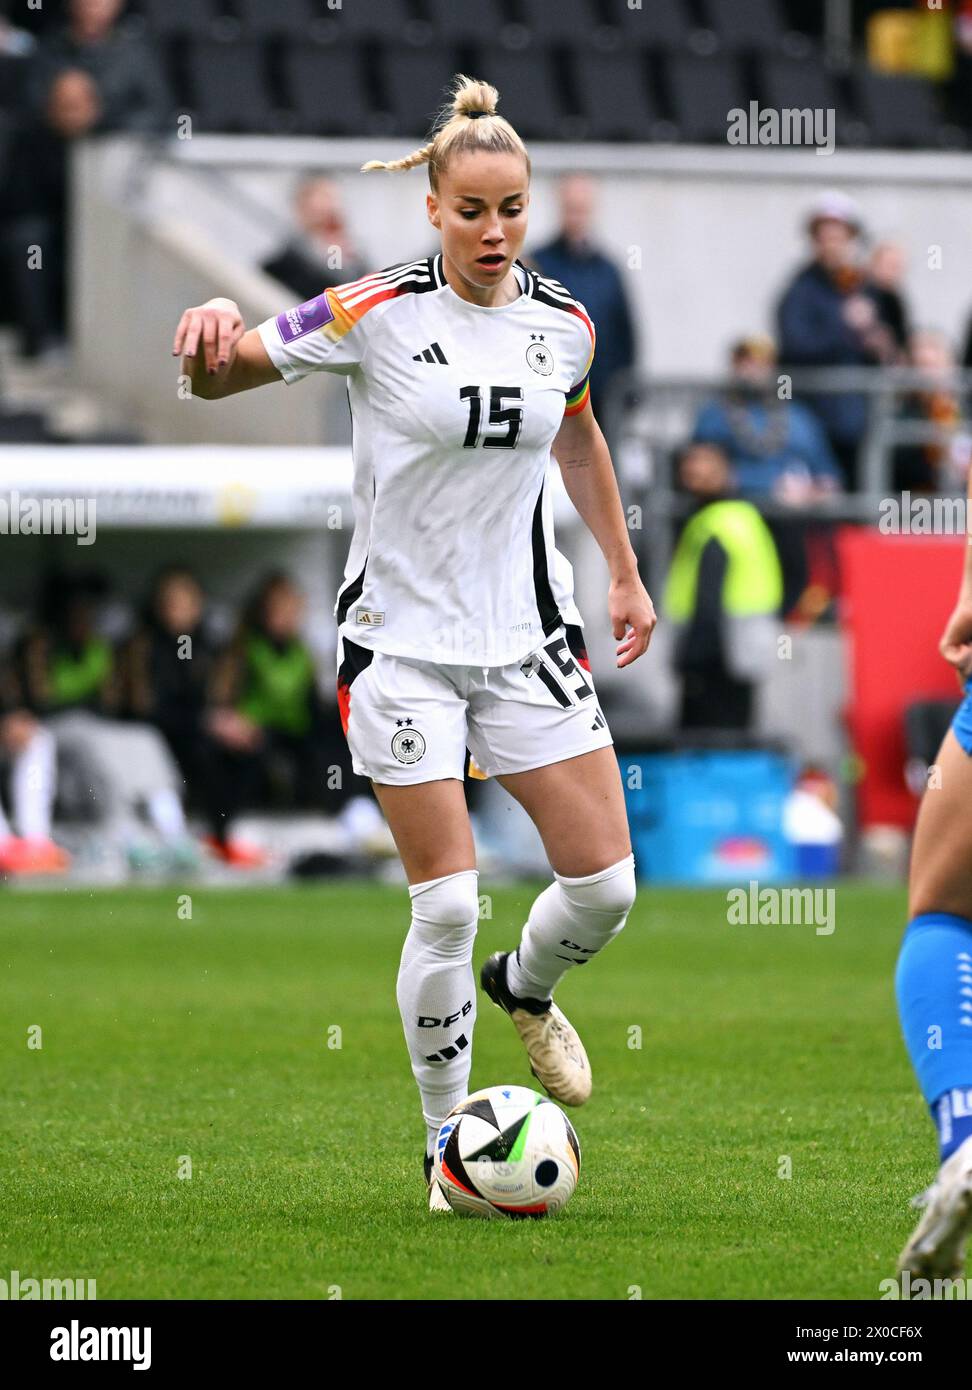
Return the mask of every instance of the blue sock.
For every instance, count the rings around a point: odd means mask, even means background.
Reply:
[[[923,1094],[938,1128],[942,1162],[972,1133],[972,921],[952,914],[935,912],[918,915],[910,923],[902,943],[896,974],[896,994],[904,1039]]]
[[[940,1096],[932,1106],[932,1113],[938,1132],[942,1162],[968,1138],[972,1137],[972,1088],[956,1087]]]

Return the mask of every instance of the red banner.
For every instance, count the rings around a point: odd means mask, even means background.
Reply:
[[[852,747],[860,759],[862,777],[858,787],[858,812],[861,825],[890,824],[911,828],[918,804],[905,785],[903,773],[905,761],[904,710],[918,700],[957,697],[959,693],[954,673],[938,654],[938,641],[958,595],[966,540],[965,536],[884,535],[873,529],[844,527],[838,537],[842,591],[841,618],[847,640],[850,697],[847,719]]]

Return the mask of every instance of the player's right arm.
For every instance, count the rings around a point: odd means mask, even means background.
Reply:
[[[257,329],[246,330],[239,308],[233,300],[215,297],[202,305],[189,308],[183,313],[176,331],[172,355],[182,355],[182,373],[189,377],[193,395],[210,401],[282,380],[281,373],[271,360]]]
[[[947,623],[939,645],[941,656],[955,668],[961,683],[972,674],[972,529],[968,523],[972,514],[972,469],[968,480],[966,542],[962,581],[957,604]]]

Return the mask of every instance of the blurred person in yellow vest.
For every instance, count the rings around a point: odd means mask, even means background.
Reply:
[[[683,453],[678,465],[678,486],[695,504],[679,535],[666,584],[664,610],[675,632],[675,667],[682,680],[680,728],[748,730],[752,721],[755,690],[774,658],[783,588],[781,566],[771,533],[754,505],[733,495],[729,462],[721,447],[706,443],[693,443]]]

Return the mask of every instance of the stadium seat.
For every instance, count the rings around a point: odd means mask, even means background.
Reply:
[[[554,78],[550,55],[546,52],[513,52],[500,48],[481,47],[477,55],[477,71],[485,75],[501,93],[501,110],[524,138],[559,140],[564,138],[565,113]]]
[[[784,26],[776,0],[702,0],[702,12],[708,27],[714,31],[722,47],[732,51],[771,51],[781,48],[784,35]]]
[[[777,109],[788,107],[805,108],[837,108],[839,104],[836,82],[827,70],[816,60],[806,62],[790,58],[768,57],[761,65],[763,96],[767,105]]]
[[[626,0],[604,0],[600,8],[609,25],[616,29],[624,43],[671,52],[683,51],[687,45],[691,26],[685,10],[684,0],[645,0],[641,8],[630,8]]]
[[[191,90],[189,106],[199,133],[221,132],[242,133],[264,132],[273,128],[274,115],[268,89],[262,44],[247,41],[224,43],[204,39],[191,41],[186,52],[186,68]]]
[[[308,0],[261,0],[235,0],[235,6],[245,34],[255,38],[290,36],[307,40],[314,20],[319,18],[320,10]]]
[[[582,111],[588,123],[587,137],[596,140],[649,140],[657,114],[649,92],[641,54],[634,52],[603,54],[591,50],[574,54],[576,88]]]
[[[211,34],[219,18],[218,0],[140,0],[139,9],[149,33],[154,37],[163,38],[187,35],[202,37]]]
[[[334,20],[345,37],[360,39],[388,39],[389,34],[393,34],[400,40],[411,43],[421,36],[419,23],[420,13],[413,0],[382,0],[377,4],[359,4],[346,0],[340,10],[334,11]],[[481,7],[477,0],[474,11],[479,12]]]
[[[667,68],[674,114],[681,138],[686,141],[711,142],[725,142],[728,128],[728,114],[731,109],[747,106],[748,95],[735,60],[725,56],[702,58],[691,56],[673,57]]]
[[[500,0],[477,0],[474,5],[456,4],[456,0],[419,0],[421,15],[432,28],[437,40],[443,42],[469,42],[481,39],[484,33],[498,35],[506,22],[506,14]]]
[[[458,71],[456,54],[451,47],[435,45],[424,49],[403,50],[396,46],[381,51],[378,69],[384,93],[383,108],[389,115],[393,130],[399,134],[420,137],[427,132],[443,99],[446,83]]]
[[[588,0],[558,0],[552,5],[549,0],[515,0],[515,13],[517,22],[526,30],[533,41],[548,44],[575,42],[579,44],[589,44],[592,30],[599,19],[596,7]]]
[[[856,80],[856,94],[859,114],[869,128],[871,145],[892,147],[933,148],[938,147],[944,119],[929,83],[919,78],[886,75],[864,70]]]
[[[766,58],[761,65],[762,81],[762,97],[766,105],[777,110],[788,108],[834,111],[837,134],[841,144],[852,143],[848,129],[853,121],[834,78],[816,59],[807,61],[775,56]]]
[[[312,134],[360,134],[373,128],[358,46],[354,45],[331,48],[314,47],[295,41],[288,46],[283,58],[283,70],[289,105],[296,114],[300,132]]]

